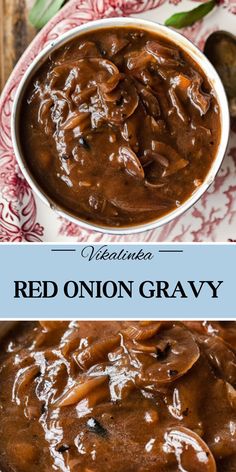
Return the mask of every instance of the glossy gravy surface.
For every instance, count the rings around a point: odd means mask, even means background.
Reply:
[[[208,79],[187,54],[174,44],[152,33],[133,28],[117,27],[112,29],[108,28],[80,36],[54,52],[33,78],[23,99],[21,126],[21,144],[29,167],[35,178],[47,195],[61,207],[87,221],[112,227],[129,226],[153,220],[180,206],[203,182],[214,160],[219,142],[220,124],[219,107]]]
[[[214,323],[188,322],[183,323],[161,322],[109,322],[61,322],[23,323],[2,342],[0,360],[0,470],[4,472],[109,472],[236,472],[236,327],[235,323]]]

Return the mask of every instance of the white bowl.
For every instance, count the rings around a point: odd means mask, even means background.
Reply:
[[[222,162],[227,148],[230,125],[229,112],[227,99],[223,85],[215,69],[201,51],[191,42],[179,33],[165,26],[149,21],[131,18],[110,18],[91,22],[85,24],[69,31],[43,49],[28,68],[21,81],[16,94],[13,106],[12,117],[12,138],[14,151],[18,162],[24,176],[36,194],[49,206],[55,210],[58,214],[87,229],[96,230],[103,233],[118,234],[131,234],[154,229],[169,222],[183,213],[196,203],[196,202],[213,182]],[[75,37],[77,38],[83,33],[94,31],[108,27],[117,27],[115,26],[137,27],[157,34],[172,41],[186,52],[202,69],[215,93],[220,109],[221,131],[220,140],[217,153],[213,163],[204,181],[188,199],[179,207],[165,215],[149,222],[127,227],[109,227],[98,224],[88,222],[74,215],[67,210],[61,208],[60,205],[51,200],[38,183],[30,171],[28,167],[20,146],[19,131],[19,124],[22,99],[25,91],[33,75],[47,59],[51,53]]]

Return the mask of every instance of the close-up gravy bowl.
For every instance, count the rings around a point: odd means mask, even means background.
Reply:
[[[9,322],[0,322],[1,347],[0,352],[0,472],[128,472],[234,472],[236,461],[235,425],[236,417],[236,354],[235,350],[236,330],[236,321],[154,321],[106,320],[88,321],[63,320],[18,321],[9,333]]]
[[[182,35],[171,29],[157,23],[132,18],[111,18],[87,23],[69,31],[43,49],[28,68],[21,81],[14,100],[12,115],[12,131],[13,147],[18,163],[25,178],[34,191],[46,205],[50,206],[57,214],[87,229],[113,234],[128,234],[137,233],[157,228],[165,224],[178,217],[195,204],[207,189],[213,182],[223,160],[227,147],[229,132],[229,114],[227,98],[221,81],[215,69],[204,55],[198,48]],[[96,33],[100,30],[106,28],[114,28],[121,27],[136,28],[156,34],[164,40],[170,41],[186,53],[199,67],[207,78],[214,92],[215,97],[219,107],[220,122],[221,126],[218,145],[214,160],[204,180],[189,197],[176,208],[161,216],[151,221],[127,226],[123,225],[119,227],[115,226],[104,225],[99,222],[91,222],[81,217],[74,214],[69,210],[63,208],[58,202],[48,195],[30,170],[20,142],[20,125],[25,116],[21,113],[22,101],[25,93],[34,75],[50,56],[54,52],[68,42],[86,33]]]

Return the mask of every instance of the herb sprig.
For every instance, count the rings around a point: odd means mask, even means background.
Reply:
[[[193,24],[201,19],[209,13],[216,5],[216,0],[210,0],[210,1],[203,3],[199,6],[189,11],[185,12],[180,12],[173,15],[166,20],[165,23],[166,26],[171,26],[178,29],[189,26],[193,25]]]
[[[29,19],[31,23],[36,29],[40,29],[57,13],[67,0],[36,0],[31,10],[29,15]]]
[[[165,25],[173,27],[179,29],[185,27],[190,26],[201,19],[209,13],[217,4],[217,0],[210,0],[193,9],[189,11],[176,13],[170,17],[165,21]],[[31,10],[29,15],[29,19],[32,24],[35,28],[40,29],[53,17],[68,0],[36,0]]]

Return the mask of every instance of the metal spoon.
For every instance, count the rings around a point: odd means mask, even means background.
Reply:
[[[205,44],[204,51],[205,54],[214,66],[218,72],[220,76],[226,91],[229,101],[230,114],[232,117],[236,117],[236,36],[228,32],[224,31],[218,31],[211,34],[208,38]]]

